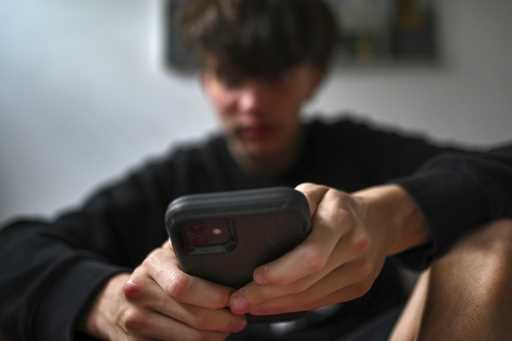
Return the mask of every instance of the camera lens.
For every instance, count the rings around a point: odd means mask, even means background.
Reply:
[[[193,248],[220,245],[227,243],[231,240],[231,232],[228,224],[224,221],[217,221],[202,221],[194,223],[185,228],[185,236],[186,244]]]

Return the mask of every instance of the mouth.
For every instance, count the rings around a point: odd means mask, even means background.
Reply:
[[[255,125],[240,127],[236,129],[236,135],[242,139],[247,141],[254,142],[261,142],[269,139],[274,132],[274,128],[267,124],[255,124]]]

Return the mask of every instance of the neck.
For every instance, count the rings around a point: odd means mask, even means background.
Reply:
[[[270,176],[282,174],[292,166],[299,156],[302,148],[304,137],[303,129],[301,128],[298,132],[297,136],[294,140],[294,142],[289,144],[286,148],[264,155],[248,155],[247,153],[243,153],[235,143],[228,143],[228,147],[236,162],[245,170],[249,173],[256,175],[261,175]]]

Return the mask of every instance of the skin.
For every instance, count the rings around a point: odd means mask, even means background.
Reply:
[[[246,324],[245,319],[233,315],[225,309],[231,290],[187,275],[178,269],[177,262],[170,244],[166,242],[163,246],[153,251],[133,273],[114,276],[106,285],[93,306],[88,316],[85,327],[86,332],[100,339],[115,340],[223,340],[231,333],[242,330]]]
[[[167,243],[152,252],[133,273],[114,276],[99,294],[81,328],[97,338],[115,340],[223,340],[230,334],[242,330],[246,325],[244,314],[264,315],[307,310],[360,297],[368,291],[378,275],[387,256],[424,242],[428,239],[423,216],[404,190],[394,185],[381,186],[350,194],[329,187],[313,184],[302,184],[297,187],[307,198],[314,228],[307,239],[295,249],[275,261],[254,270],[254,281],[237,291],[185,274],[179,269],[172,247]],[[237,161],[250,172],[278,172],[286,168],[296,155],[301,135],[299,112],[301,107],[317,90],[322,76],[314,69],[304,64],[292,69],[279,80],[270,83],[257,80],[248,80],[235,86],[226,84],[206,68],[202,78],[204,89],[216,111],[227,137],[230,150]]]
[[[473,232],[454,245],[450,252],[434,262],[429,270],[421,275],[411,297],[389,339],[395,341],[461,340],[467,341],[480,340],[509,340],[512,332],[512,326],[509,321],[512,304],[512,290],[510,262],[512,255],[512,219],[495,221]]]
[[[316,69],[307,65],[300,65],[293,68],[275,81],[254,80],[250,79],[235,85],[227,83],[215,75],[211,68],[207,68],[202,75],[202,83],[205,92],[216,112],[226,137],[231,152],[240,164],[249,171],[260,173],[275,173],[287,168],[296,156],[301,137],[301,123],[299,114],[302,107],[312,96],[319,86],[322,76]]]
[[[307,239],[292,251],[275,261],[255,269],[253,282],[233,293],[230,304],[231,311],[237,314],[250,313],[256,315],[275,314],[315,309],[327,305],[348,301],[362,296],[370,289],[381,270],[386,257],[427,241],[423,216],[404,190],[395,185],[381,186],[350,194],[328,187],[307,183],[299,185],[296,189],[304,193],[309,203],[314,229]]]

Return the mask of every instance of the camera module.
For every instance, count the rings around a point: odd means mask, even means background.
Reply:
[[[214,220],[206,220],[193,222],[184,228],[184,240],[186,248],[189,252],[196,253],[210,253],[225,252],[232,248],[235,242],[235,237],[230,222],[223,219],[216,219]]]

